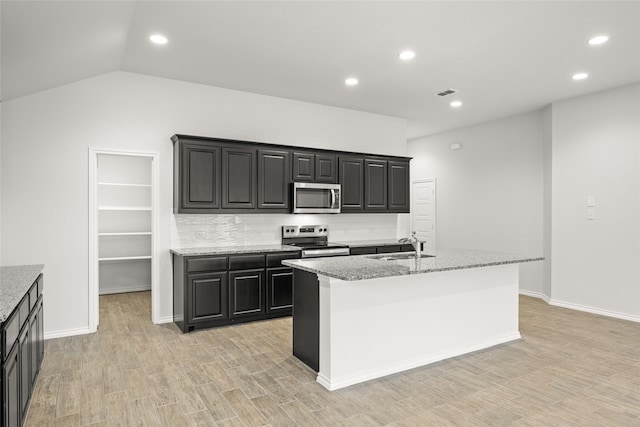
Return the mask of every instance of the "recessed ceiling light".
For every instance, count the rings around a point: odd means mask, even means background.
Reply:
[[[587,41],[591,45],[599,45],[607,42],[609,38],[608,36],[604,35],[600,35],[593,37]]]
[[[349,86],[354,86],[358,84],[358,79],[353,77],[350,77],[345,80],[345,84]]]
[[[165,44],[169,41],[168,40],[165,36],[159,34],[155,34],[150,36],[150,41],[156,44],[164,45]]]
[[[452,101],[450,104],[451,107],[457,108],[461,106],[462,106],[462,102],[460,101]]]
[[[572,76],[573,80],[582,80],[587,78],[588,76],[588,74],[584,72],[579,72],[581,73],[577,73]]]
[[[415,52],[410,50],[405,50],[407,51],[404,51],[399,54],[399,58],[406,61],[406,60],[410,60],[414,58],[416,56]]]

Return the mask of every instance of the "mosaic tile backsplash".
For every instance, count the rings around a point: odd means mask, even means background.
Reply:
[[[281,244],[281,226],[286,225],[304,225],[327,224],[330,230],[329,240],[337,241],[352,240],[383,239],[397,239],[399,214],[357,214],[325,215],[261,214],[241,214],[235,215],[229,214],[201,215],[175,214],[172,219],[171,246],[177,248],[217,246],[260,245]]]

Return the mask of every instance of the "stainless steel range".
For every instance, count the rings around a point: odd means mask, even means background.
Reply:
[[[327,242],[329,231],[327,225],[305,225],[301,226],[293,225],[282,227],[282,244],[296,246],[302,248],[302,258],[308,258],[349,255],[349,247],[346,245]]]

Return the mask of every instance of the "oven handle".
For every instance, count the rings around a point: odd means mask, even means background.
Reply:
[[[341,256],[350,254],[349,248],[335,248],[333,249],[308,249],[302,251],[302,258],[310,258],[326,256]]]

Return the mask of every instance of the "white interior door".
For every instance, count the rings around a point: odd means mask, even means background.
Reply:
[[[434,253],[436,245],[435,238],[435,189],[436,183],[435,179],[426,179],[413,181],[412,186],[412,207],[411,211],[412,225],[412,231],[415,231],[418,239],[426,242],[423,249],[427,253]]]

